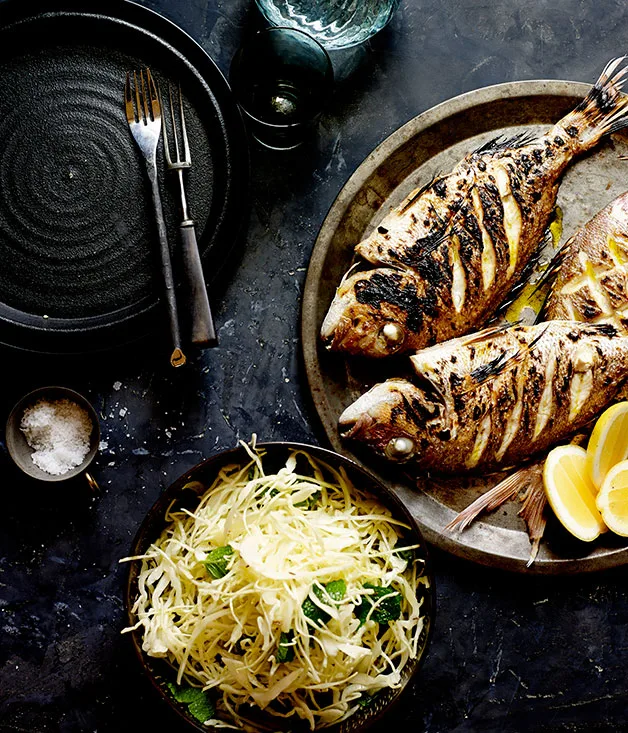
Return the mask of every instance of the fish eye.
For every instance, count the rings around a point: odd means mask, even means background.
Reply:
[[[415,453],[415,444],[409,437],[397,437],[390,440],[385,450],[385,454],[390,460],[399,461],[403,461],[408,459]]]
[[[387,322],[382,328],[380,332],[381,335],[389,347],[394,348],[398,348],[402,343],[405,337],[404,329],[396,322]]]

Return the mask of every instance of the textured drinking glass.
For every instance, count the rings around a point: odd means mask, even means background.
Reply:
[[[333,71],[329,56],[319,43],[301,31],[283,28],[269,28],[256,34],[238,50],[231,65],[230,78],[232,89],[242,110],[251,134],[264,146],[275,149],[291,149],[301,144],[316,121],[333,87]]]
[[[259,9],[271,25],[295,28],[306,32],[327,48],[334,49],[352,46],[363,42],[383,28],[388,23],[400,0],[256,0]]]

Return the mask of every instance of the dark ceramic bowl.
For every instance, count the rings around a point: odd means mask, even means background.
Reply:
[[[425,543],[414,519],[394,493],[354,462],[336,453],[316,446],[284,442],[258,444],[257,448],[264,451],[263,465],[266,473],[273,473],[283,466],[292,450],[305,450],[316,460],[337,469],[342,467],[355,487],[372,495],[391,511],[394,517],[406,523],[410,528],[405,537],[409,542],[421,546],[416,555],[424,560],[424,575],[429,582],[424,595],[425,624],[421,636],[417,658],[408,662],[403,670],[400,688],[378,692],[373,704],[360,709],[344,721],[325,728],[332,733],[353,733],[364,730],[383,716],[395,702],[418,670],[427,647],[433,623],[435,598],[433,581]],[[131,556],[142,555],[159,536],[167,524],[165,514],[169,506],[193,508],[214,480],[219,470],[228,465],[245,465],[251,461],[243,446],[217,454],[197,465],[174,482],[160,497],[148,513],[135,538]],[[139,629],[130,634],[137,658],[154,686],[172,709],[194,728],[205,733],[212,728],[202,724],[190,716],[185,705],[176,702],[167,690],[166,683],[174,681],[175,671],[161,660],[147,656],[142,650],[142,635]],[[125,602],[130,626],[134,625],[137,619],[131,609],[137,594],[137,579],[141,563],[133,560],[130,566]],[[294,720],[284,726],[293,731],[300,730],[301,723]],[[281,729],[282,719],[273,719],[276,731]],[[268,715],[263,722],[268,726]]]

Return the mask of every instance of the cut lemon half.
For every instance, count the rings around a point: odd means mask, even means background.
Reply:
[[[589,465],[594,485],[599,489],[609,471],[618,463],[628,458],[628,402],[624,401],[616,404],[607,409],[597,420],[588,444]]]
[[[624,536],[628,536],[628,460],[624,460],[613,467],[608,473],[599,492],[596,503],[606,525],[615,533]]]
[[[559,520],[568,531],[582,541],[592,541],[607,529],[596,504],[596,490],[591,480],[588,464],[587,453],[582,447],[574,445],[566,445],[555,448],[549,453],[544,466],[543,478],[547,497],[551,507]]]

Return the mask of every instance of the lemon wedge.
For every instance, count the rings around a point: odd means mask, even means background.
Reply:
[[[607,409],[599,418],[596,423],[590,438],[587,450],[591,475],[594,485],[599,489],[609,471],[618,463],[628,458],[628,402],[624,401],[616,404]]]
[[[583,541],[593,541],[607,528],[596,505],[596,490],[591,480],[588,463],[587,453],[582,447],[574,445],[564,445],[555,448],[549,453],[544,466],[543,478],[547,497],[551,507],[559,520],[571,534]]]
[[[624,536],[628,536],[628,460],[624,460],[616,465],[609,471],[604,480],[596,501],[597,506],[606,525],[615,533]]]

